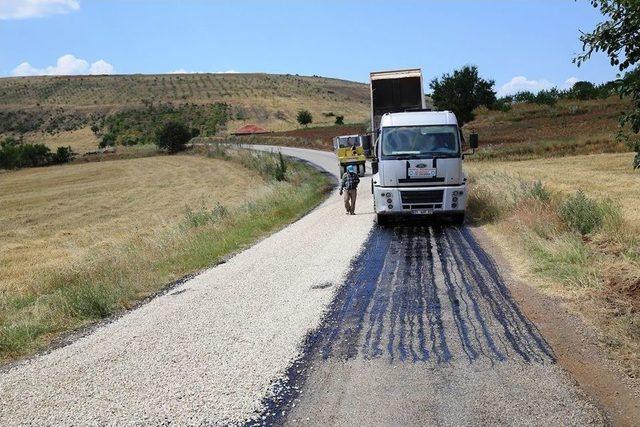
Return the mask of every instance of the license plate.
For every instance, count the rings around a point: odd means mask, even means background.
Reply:
[[[412,214],[421,215],[429,215],[433,214],[433,210],[431,209],[414,209],[416,210],[412,210]]]
[[[408,171],[408,175],[410,178],[415,177],[435,177],[436,175],[436,169],[418,168],[409,168]]]

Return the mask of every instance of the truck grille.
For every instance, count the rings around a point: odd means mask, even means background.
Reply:
[[[421,208],[434,209],[442,208],[442,205],[444,190],[431,190],[427,191],[400,191],[403,209],[417,209]]]

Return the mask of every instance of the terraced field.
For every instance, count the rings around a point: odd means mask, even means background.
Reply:
[[[69,123],[69,115],[78,116],[74,128],[82,128],[108,113],[131,108],[143,108],[151,103],[156,105],[170,103],[177,106],[187,104],[206,105],[221,101],[231,106],[231,120],[228,129],[233,130],[247,123],[257,123],[271,130],[282,130],[298,127],[295,119],[298,109],[309,109],[313,115],[315,124],[334,124],[335,118],[330,113],[345,116],[346,122],[359,122],[367,119],[369,98],[368,85],[360,83],[328,78],[291,75],[254,74],[166,74],[162,75],[136,75],[33,77],[0,78],[0,117],[9,113],[29,114],[36,120],[45,124],[57,117],[66,117],[65,121]]]

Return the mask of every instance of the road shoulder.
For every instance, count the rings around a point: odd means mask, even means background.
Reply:
[[[572,312],[559,300],[548,295],[519,279],[499,248],[482,227],[473,227],[472,232],[484,249],[493,257],[505,278],[513,297],[524,313],[537,327],[553,349],[559,365],[565,369],[582,389],[587,393],[598,407],[604,411],[614,425],[634,425],[640,418],[640,386],[626,375],[616,363],[600,348],[595,330],[584,322],[579,316]]]

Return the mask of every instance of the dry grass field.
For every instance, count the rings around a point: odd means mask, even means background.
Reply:
[[[502,161],[470,162],[465,165],[474,174],[501,173],[528,181],[540,180],[543,184],[554,190],[570,193],[580,190],[600,199],[610,199],[622,207],[625,217],[630,221],[636,223],[640,220],[640,172],[632,170],[631,165],[634,155],[628,152],[560,157],[520,161]]]
[[[53,151],[62,146],[70,146],[75,153],[82,154],[91,151],[95,151],[99,145],[99,140],[87,126],[78,130],[61,132],[53,135],[39,132],[33,132],[25,134],[24,139],[25,143],[32,143],[37,144],[41,143],[46,145]]]
[[[0,174],[0,205],[2,209],[0,220],[0,290],[20,291],[38,286],[40,274],[44,271],[83,259],[92,251],[115,247],[136,239],[156,234],[166,227],[173,226],[183,218],[187,209],[196,210],[212,206],[219,202],[230,208],[255,198],[266,185],[258,174],[224,161],[193,156],[160,156],[156,157],[30,169]]]
[[[222,259],[302,216],[324,199],[329,183],[326,177],[309,166],[285,161],[286,171],[282,170],[279,158],[275,155],[252,153],[244,150],[201,147],[190,154],[136,158],[26,169],[0,173],[0,337],[0,362],[30,354],[46,346],[62,332],[69,331],[126,309],[175,280],[214,265]]]
[[[552,158],[522,161],[488,161],[467,163],[472,182],[470,209],[472,218],[484,227],[510,263],[519,278],[565,300],[571,309],[579,313],[598,330],[601,342],[623,365],[630,376],[640,377],[640,232],[638,206],[640,198],[640,172],[631,169],[632,153],[614,153]]]

